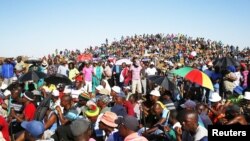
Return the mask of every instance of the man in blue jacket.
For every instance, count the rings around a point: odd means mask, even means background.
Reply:
[[[6,60],[5,58],[4,64],[2,66],[2,76],[4,80],[4,83],[8,85],[10,85],[12,83],[12,79],[14,76],[14,65],[12,64],[10,59],[8,57]]]

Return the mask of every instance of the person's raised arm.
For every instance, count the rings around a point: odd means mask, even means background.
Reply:
[[[57,117],[55,113],[53,113],[46,122],[44,126],[46,130],[47,129],[49,128],[57,121]],[[59,126],[59,125],[58,124],[58,126]]]

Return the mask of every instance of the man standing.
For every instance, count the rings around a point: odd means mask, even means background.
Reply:
[[[24,65],[24,62],[22,61],[22,57],[20,56],[17,57],[17,62],[15,66],[15,70],[16,76],[17,78],[23,74],[24,74],[25,69],[26,69]]]
[[[134,95],[137,89],[137,91],[140,96],[142,92],[141,79],[141,73],[142,67],[140,65],[139,61],[134,61],[134,62],[130,69],[132,72],[132,92]]]
[[[89,62],[86,62],[86,66],[83,68],[82,72],[84,76],[85,84],[85,88],[83,89],[87,90],[87,92],[91,94],[92,92],[92,77],[94,73],[93,67],[91,66],[90,66]]]
[[[105,77],[105,78],[108,82],[111,87],[115,86],[114,85],[114,84],[111,78],[112,76],[112,71],[111,67],[112,69],[112,64],[108,61],[104,69],[103,73]]]
[[[124,141],[148,141],[145,137],[141,136],[137,133],[139,126],[139,124],[137,118],[136,118],[132,116],[127,116],[123,117],[119,117],[115,122],[118,126],[119,133],[124,139]]]
[[[12,78],[14,75],[14,68],[13,64],[12,64],[10,59],[8,58],[4,60],[6,61],[5,62],[2,67],[2,76],[4,80],[4,83],[8,85],[10,85],[12,82]]]

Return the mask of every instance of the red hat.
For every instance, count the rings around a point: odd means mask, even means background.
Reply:
[[[75,81],[79,81],[82,82],[83,80],[83,75],[78,75],[75,77]]]
[[[240,64],[242,68],[247,68],[246,64],[244,63],[242,63]]]

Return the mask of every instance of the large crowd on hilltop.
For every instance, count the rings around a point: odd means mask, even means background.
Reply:
[[[0,141],[33,141],[37,140],[42,141],[143,141],[149,140],[190,141],[208,141],[208,125],[248,125],[250,121],[250,48],[241,49],[231,45],[226,45],[219,41],[207,40],[203,38],[194,38],[183,35],[165,34],[145,35],[127,36],[109,43],[108,38],[101,46],[88,48],[84,50],[58,50],[42,58],[31,58],[24,60],[21,56],[0,60]],[[172,73],[182,69],[182,74],[191,72],[192,77]],[[206,86],[211,80],[211,87]]]

